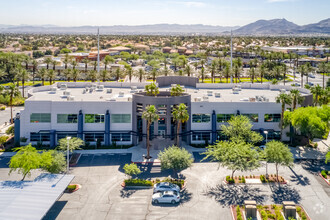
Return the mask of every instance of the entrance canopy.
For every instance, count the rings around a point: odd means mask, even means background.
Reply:
[[[74,177],[73,175],[53,174],[42,174],[33,181],[0,181],[0,219],[8,219],[6,220],[15,219],[42,219],[55,202],[60,198],[66,188],[70,183]]]

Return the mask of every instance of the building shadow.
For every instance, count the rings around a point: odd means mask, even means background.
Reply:
[[[171,176],[173,173],[173,171],[171,170],[162,170],[160,165],[156,165],[152,163],[148,163],[146,164],[137,164],[137,165],[142,172],[142,173],[137,176],[138,178],[145,179],[158,178]]]
[[[301,198],[298,191],[294,188],[287,185],[275,184],[274,185],[270,185],[270,188],[272,192],[272,198],[275,204],[282,204],[284,200],[285,201],[292,201],[298,204],[300,202]]]
[[[53,205],[49,210],[46,215],[41,219],[44,220],[52,220],[57,219],[58,216],[63,209],[67,203],[69,201],[56,201]]]
[[[218,184],[217,186],[213,187],[208,187],[208,189],[202,193],[206,196],[213,198],[223,206],[228,206],[232,205],[243,204],[245,200],[254,200],[258,203],[262,203],[266,200],[267,196],[266,194],[262,194],[262,191],[258,188],[252,188],[251,186],[245,185],[239,186],[241,185],[232,185]]]
[[[302,186],[309,185],[310,185],[310,181],[308,177],[304,177],[303,175],[298,175],[290,166],[289,168],[294,175],[291,175],[290,178],[291,178],[290,181],[298,184],[299,185],[304,185]]]

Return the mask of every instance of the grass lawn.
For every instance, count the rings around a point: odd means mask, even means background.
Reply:
[[[227,79],[222,78],[221,81],[221,82],[220,81],[220,79],[218,78],[216,78],[214,83],[219,83],[227,83]],[[251,79],[249,78],[240,78],[240,82],[251,82]],[[204,83],[212,83],[211,80],[212,79],[206,78],[208,79],[204,79]],[[255,78],[254,82],[259,83],[257,82],[262,82],[260,80],[262,79],[260,78]],[[267,82],[270,81],[264,78],[262,80],[263,82]],[[234,84],[236,81],[236,80],[234,77],[233,80]],[[230,79],[228,79],[228,83],[230,83]],[[201,78],[199,81],[200,82],[202,82]]]
[[[321,75],[330,76],[330,73],[320,73]]]
[[[26,81],[24,85],[27,86],[33,86],[33,85],[38,84],[40,83],[41,85],[42,81],[35,81],[34,84],[33,83],[32,81],[28,81],[27,83]],[[0,83],[0,85],[4,86],[8,86],[13,83]],[[77,80],[77,82],[91,82],[91,80],[86,80],[88,81],[82,80]],[[45,86],[50,85],[49,81],[44,81],[44,84]],[[55,81],[52,83],[59,82],[66,82],[68,81],[63,81],[57,80],[59,81]],[[22,86],[22,84],[23,83],[19,82],[19,86]],[[124,82],[124,80],[119,80],[119,82]],[[109,82],[116,82],[114,81],[106,81]],[[74,81],[69,81],[72,82]],[[17,84],[16,82],[15,85]]]

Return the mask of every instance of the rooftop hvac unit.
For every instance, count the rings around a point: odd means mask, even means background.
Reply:
[[[104,87],[104,85],[99,85],[96,87],[96,91],[103,91]]]
[[[110,98],[109,101],[116,101],[116,99],[114,98]]]
[[[130,97],[128,97],[128,102],[131,102],[132,100],[132,98]]]
[[[69,91],[63,91],[63,96],[70,96],[71,94],[71,92]]]
[[[233,94],[239,94],[239,92],[240,90],[236,88],[234,89],[233,90]]]
[[[218,91],[216,94],[215,92],[215,97],[218,98],[222,97],[221,96],[221,95]]]
[[[67,89],[67,85],[65,84],[61,84],[60,87],[61,90],[66,90]]]
[[[91,87],[91,88],[96,89],[97,85],[96,84],[92,84]]]
[[[282,89],[281,88],[280,93],[285,93],[286,91],[286,89]]]
[[[194,90],[194,93],[198,93],[198,90]]]
[[[56,87],[52,87],[49,92],[49,94],[55,94],[57,90],[57,88]]]
[[[213,94],[213,91],[209,90],[208,92],[207,90],[207,95],[210,96],[214,95]]]
[[[256,100],[257,99],[252,97],[250,98],[249,99],[250,102],[255,102]]]
[[[196,102],[201,102],[202,100],[202,98],[200,97],[198,97],[196,98],[195,99]]]
[[[203,96],[203,101],[205,102],[209,101],[209,97],[207,96]]]
[[[117,97],[124,97],[124,92],[119,92],[119,96]]]
[[[131,90],[137,90],[137,86],[131,86]]]
[[[74,96],[68,96],[67,99],[67,101],[74,101]]]
[[[89,91],[89,93],[92,93],[94,90],[94,88],[90,88]]]
[[[85,94],[87,90],[85,89],[83,89],[82,93]]]
[[[112,93],[112,89],[110,88],[111,89],[107,89],[107,93]]]
[[[238,92],[239,90],[240,92],[242,88],[241,85],[237,85]]]

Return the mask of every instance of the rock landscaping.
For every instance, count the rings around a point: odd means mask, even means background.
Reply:
[[[270,174],[268,177],[268,179],[266,179],[265,175],[255,176],[257,175],[241,176],[234,176],[234,178],[229,177],[231,176],[226,176],[225,183],[230,184],[246,184],[271,183],[276,183],[278,182],[282,184],[286,184],[287,183],[283,177],[281,176],[280,176],[277,178],[276,174]]]

